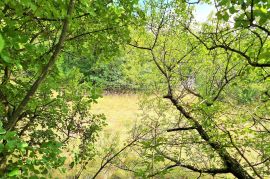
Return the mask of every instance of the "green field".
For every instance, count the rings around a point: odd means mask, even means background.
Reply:
[[[113,94],[106,94],[102,98],[98,99],[98,103],[94,104],[91,108],[91,112],[94,114],[99,114],[103,113],[106,117],[107,125],[103,130],[100,136],[97,147],[100,151],[107,147],[116,142],[120,142],[117,147],[121,149],[122,145],[129,135],[129,131],[136,120],[138,120],[138,115],[140,111],[139,108],[139,96],[134,94],[123,94],[119,95]],[[97,178],[111,178],[118,177],[125,178],[131,175],[129,173],[114,167],[109,167],[109,169],[103,171]],[[90,162],[82,174],[80,178],[84,178],[91,177],[97,171],[101,161],[101,156],[97,156],[94,161]],[[70,171],[65,174],[61,174],[57,172],[51,175],[60,178],[66,178],[74,176],[78,169],[76,168]]]
[[[104,113],[107,119],[108,124],[106,128],[105,126],[104,133],[112,135],[119,135],[119,137],[123,139],[123,138],[127,137],[128,130],[130,130],[130,129],[134,123],[134,121],[138,120],[139,108],[139,99],[138,95],[130,94],[125,94],[119,95],[109,94],[111,95],[106,95],[99,99],[97,104],[92,105],[92,109],[93,113]]]
[[[139,95],[133,94],[123,94],[119,95],[115,94],[108,94],[99,99],[98,98],[98,103],[94,104],[91,109],[94,114],[105,113],[107,120],[107,126],[103,129],[98,146],[102,149],[103,148],[110,145],[114,142],[118,143],[118,148],[122,147],[121,145],[127,140],[129,136],[129,132],[132,128],[136,121],[140,120],[140,109],[139,105],[140,99]],[[131,173],[111,166],[104,170],[103,170],[97,178],[102,179],[118,178],[119,179],[134,178]],[[176,168],[170,172],[172,173],[166,175],[165,178],[172,178],[179,179],[177,178],[190,179],[197,178],[199,173],[194,173],[188,170],[184,170],[180,168]],[[97,171],[101,161],[102,156],[98,156],[95,160],[89,164],[82,174],[81,178],[88,178],[92,176]],[[67,175],[58,175],[59,178],[65,178],[73,176],[73,175],[76,170],[68,171]],[[222,176],[213,178],[231,178],[231,176],[229,175]],[[213,177],[209,176],[210,175],[203,176],[203,174],[201,178],[209,179]]]

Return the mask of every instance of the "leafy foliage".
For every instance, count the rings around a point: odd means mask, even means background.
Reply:
[[[268,0],[236,0],[232,1],[222,0],[215,1],[216,10],[206,23],[199,24],[194,21],[193,12],[199,2],[212,4],[210,0],[192,1],[175,0],[169,1],[149,0],[145,1],[131,0],[110,1],[106,0],[92,1],[48,1],[42,2],[31,0],[2,0],[0,4],[0,120],[0,171],[3,178],[48,178],[53,170],[79,169],[74,177],[79,178],[82,172],[99,153],[96,149],[96,143],[99,138],[99,134],[106,124],[104,114],[91,114],[90,108],[102,95],[102,88],[111,91],[117,90],[142,89],[147,96],[142,103],[142,122],[132,133],[144,134],[134,140],[118,152],[113,145],[105,150],[108,154],[95,176],[126,149],[132,147],[133,153],[140,155],[135,161],[128,161],[134,168],[123,168],[133,172],[135,177],[167,176],[174,168],[179,167],[202,174],[231,174],[239,178],[265,178],[269,177],[269,133],[270,79],[269,4]]]
[[[128,24],[139,22],[140,9],[136,6],[137,1],[73,1],[48,1],[44,2],[34,1],[7,1],[0,1],[0,17],[1,21],[0,30],[0,49],[1,55],[0,62],[0,72],[1,80],[0,89],[1,107],[0,114],[2,123],[1,154],[1,167],[2,175],[6,177],[33,178],[48,176],[52,169],[60,169],[64,171],[65,160],[68,156],[76,155],[72,164],[83,165],[93,159],[95,155],[95,143],[98,137],[98,133],[105,124],[105,116],[101,114],[96,115],[90,114],[90,107],[101,95],[101,90],[93,84],[93,80],[84,80],[92,77],[84,69],[88,68],[94,71],[92,64],[102,64],[110,61],[118,54],[120,45],[129,41],[129,33]],[[84,70],[80,65],[75,65],[69,62],[80,59],[87,59],[83,63]],[[73,143],[77,143],[75,147],[70,149]]]
[[[158,70],[153,79],[156,83],[152,85],[152,90],[148,94],[143,105],[144,113],[141,126],[136,129],[144,131],[148,130],[152,131],[140,141],[140,146],[134,149],[139,155],[141,161],[136,166],[139,176],[146,177],[158,175],[163,176],[173,168],[180,167],[196,172],[213,175],[230,173],[239,178],[269,178],[269,154],[264,140],[269,138],[269,112],[269,91],[269,63],[261,56],[261,52],[268,48],[269,38],[267,23],[258,25],[255,21],[250,26],[237,25],[237,21],[246,21],[237,14],[248,16],[245,9],[240,9],[240,13],[231,9],[229,15],[227,10],[240,1],[218,1],[218,10],[217,15],[204,24],[198,24],[192,20],[192,15],[187,17],[188,8],[177,11],[177,7],[173,1],[167,2],[154,2],[147,11],[152,12],[146,17],[148,24],[144,33],[140,33],[140,28],[134,35],[134,39],[131,44],[145,59],[144,63],[148,64],[148,67]],[[252,1],[255,9],[257,5],[266,6],[267,2]],[[234,28],[232,27],[229,18],[235,14]],[[135,63],[141,62],[134,57]],[[250,10],[252,5],[248,4]]]

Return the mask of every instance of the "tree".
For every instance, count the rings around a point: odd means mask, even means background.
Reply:
[[[270,33],[269,20],[270,14],[269,10],[270,4],[268,1],[256,1],[252,0],[244,1],[232,1],[220,0],[215,2],[216,10],[217,12],[215,21],[211,28],[206,27],[202,29],[203,33],[197,34],[193,33],[189,27],[187,27],[192,34],[209,50],[217,49],[218,48],[238,54],[240,58],[247,61],[248,64],[254,67],[269,67],[270,65],[268,57],[269,57],[269,37]]]
[[[1,19],[0,32],[1,36],[0,43],[1,56],[0,60],[1,84],[0,88],[1,110],[1,151],[1,170],[4,177],[12,176],[28,177],[33,175],[40,176],[45,176],[49,169],[63,167],[65,159],[62,152],[68,149],[67,145],[75,136],[81,139],[80,143],[73,151],[77,157],[73,164],[88,161],[93,157],[95,141],[98,133],[104,125],[104,115],[92,115],[89,111],[90,105],[101,95],[91,83],[83,82],[84,76],[75,68],[64,69],[67,58],[74,58],[70,55],[77,55],[83,57],[93,53],[97,56],[110,56],[115,54],[121,44],[129,40],[129,35],[128,25],[137,23],[140,16],[140,10],[136,5],[137,1],[79,1],[72,0],[68,1],[48,1],[44,2],[30,1],[0,1],[0,15]]]
[[[200,26],[193,23],[191,14],[186,13],[190,10],[187,5],[176,1],[165,2],[149,1],[150,8],[145,11],[149,13],[147,18],[148,22],[145,28],[144,36],[147,41],[134,40],[130,45],[140,50],[147,51],[159,72],[156,78],[162,82],[156,88],[157,97],[151,97],[145,108],[148,112],[144,119],[144,128],[150,128],[153,132],[141,141],[141,147],[137,148],[146,161],[140,170],[144,171],[143,176],[153,176],[165,173],[176,167],[181,167],[198,173],[215,175],[219,174],[230,173],[239,178],[269,178],[269,144],[265,141],[269,141],[269,82],[269,72],[267,59],[260,53],[268,48],[269,41],[267,33],[259,27],[267,28],[267,23],[258,24],[254,21],[247,27],[235,25],[235,30],[226,22],[218,20],[221,18],[226,20],[226,15],[220,16],[221,11],[217,11],[217,17],[207,24]],[[219,1],[218,6],[224,9],[233,5],[228,1]],[[256,7],[262,6],[263,10],[269,3],[256,1]],[[198,35],[197,29],[201,29],[204,32]],[[160,98],[161,93],[165,99]],[[259,29],[253,30],[254,26]],[[260,38],[264,39],[261,44]],[[254,57],[253,51],[257,52]],[[246,9],[242,9],[244,14]]]

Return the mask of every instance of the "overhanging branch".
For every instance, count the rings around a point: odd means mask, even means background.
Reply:
[[[194,127],[180,127],[176,128],[168,129],[167,132],[181,131],[193,130],[197,128]]]

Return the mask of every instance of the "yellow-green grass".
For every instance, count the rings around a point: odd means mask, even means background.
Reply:
[[[130,94],[124,94],[120,95],[114,94],[109,94],[111,95],[106,95],[99,99],[97,104],[92,105],[92,112],[96,114],[100,113],[104,113],[107,119],[107,124],[108,124],[104,129],[104,133],[108,134],[117,135],[122,139],[127,137],[128,132],[131,128],[135,121],[137,120],[139,111],[139,106],[138,104],[139,100],[138,95]]]
[[[119,95],[115,94],[108,94],[103,96],[103,98],[98,99],[98,103],[92,105],[91,110],[92,113],[97,114],[103,113],[106,116],[108,125],[105,127],[101,133],[100,139],[97,143],[97,149],[102,150],[106,147],[113,143],[118,143],[118,148],[121,148],[126,140],[129,136],[129,131],[138,119],[140,120],[139,95],[131,94],[123,94]],[[118,169],[114,167],[110,167],[110,169],[107,169],[100,173],[98,179],[121,178],[125,179],[128,178],[134,178],[131,173]],[[197,178],[198,174],[180,168],[176,168],[169,174],[164,177],[166,178]],[[98,169],[100,165],[102,155],[100,155],[95,160],[90,162],[82,174],[82,178],[90,178]],[[56,178],[66,178],[74,176],[79,169],[73,169],[64,174],[55,173]],[[205,176],[201,178],[212,178],[208,176]],[[231,177],[225,174],[224,178]]]
[[[127,140],[129,136],[129,132],[134,124],[137,119],[138,121],[138,114],[140,113],[139,106],[139,96],[134,94],[120,94],[122,95],[114,94],[107,94],[98,100],[98,103],[92,106],[92,113],[97,114],[103,113],[106,117],[107,125],[102,132],[101,136],[102,140],[99,147],[103,147],[109,146],[113,143],[118,143],[119,148],[123,147],[123,143]],[[108,169],[101,172],[98,178],[102,179],[108,178],[112,178],[116,177],[125,178],[131,177],[130,173],[124,171],[116,168],[112,167]],[[89,165],[85,171],[83,176],[88,176],[88,173],[93,174],[99,168]],[[100,158],[96,160],[99,166]]]
[[[120,145],[128,138],[130,130],[137,120],[140,121],[140,113],[141,113],[139,105],[139,95],[133,94],[120,94],[122,95],[114,94],[105,95],[97,101],[99,103],[92,105],[92,113],[104,113],[106,116],[108,125],[103,130],[102,134],[110,138],[106,141],[109,143],[116,137],[120,143]],[[124,178],[122,179],[131,178],[135,178],[127,172],[116,168],[113,168],[101,173],[98,178],[106,179],[109,178]],[[185,178],[187,179],[196,178],[200,175],[189,170],[184,170],[181,168],[175,168],[171,173],[166,175],[165,178]],[[86,171],[84,176],[87,176],[87,173],[91,173],[95,170],[93,166],[87,166],[90,167]],[[224,175],[219,178],[231,178],[231,175]],[[207,179],[212,178],[208,175],[204,175],[201,177]]]
[[[137,119],[138,119],[139,109],[139,99],[138,95],[132,94],[123,94],[119,95],[115,94],[108,94],[99,99],[98,99],[96,103],[91,106],[91,112],[94,114],[105,114],[106,118],[107,126],[105,126],[100,135],[96,148],[101,151],[105,148],[110,146],[113,143],[118,143],[118,148],[121,148],[126,140],[129,136],[129,132]],[[97,157],[95,160],[90,162],[82,174],[82,178],[90,178],[98,169],[100,165],[102,155]],[[126,178],[130,176],[130,174],[119,169],[115,168],[111,168],[100,173],[98,178],[113,178],[113,176],[120,176]],[[60,178],[72,178],[78,172],[79,168],[75,168],[68,171],[64,174],[60,174],[60,173],[56,171],[52,174],[53,178],[55,177]]]

